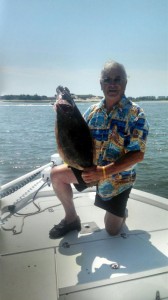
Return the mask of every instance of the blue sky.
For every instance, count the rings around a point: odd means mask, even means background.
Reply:
[[[124,64],[128,75],[128,80],[126,96],[168,96],[168,0],[0,0],[0,94],[35,94],[53,96],[58,85],[68,86],[71,92],[78,94],[87,94],[102,95],[99,83],[100,71],[106,61],[112,59]]]

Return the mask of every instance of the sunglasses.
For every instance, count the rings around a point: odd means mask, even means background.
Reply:
[[[108,84],[121,84],[123,80],[122,78],[118,77],[117,77],[113,79],[109,77],[106,77],[101,80],[103,82],[101,83]]]

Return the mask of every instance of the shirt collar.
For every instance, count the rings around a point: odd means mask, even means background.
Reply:
[[[116,108],[121,109],[129,102],[129,101],[124,94],[123,96],[119,102],[115,105],[114,105],[113,109],[118,109]],[[105,110],[105,98],[103,98],[100,102],[98,106],[98,108],[103,109],[101,110]]]

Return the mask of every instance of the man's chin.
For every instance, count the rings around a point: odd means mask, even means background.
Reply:
[[[117,92],[109,92],[108,95],[108,97],[114,97],[119,96],[119,93]]]
[[[121,97],[119,93],[117,92],[109,92],[111,93],[107,93],[107,99],[112,100],[114,100],[119,101]]]

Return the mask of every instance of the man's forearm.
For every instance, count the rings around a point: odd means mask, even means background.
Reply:
[[[144,153],[140,151],[136,151],[132,152],[129,152],[127,153],[122,157],[115,162],[110,164],[105,167],[105,171],[107,175],[114,174],[116,174],[120,172],[124,171],[129,168],[133,166],[135,164],[143,160],[144,156]]]

